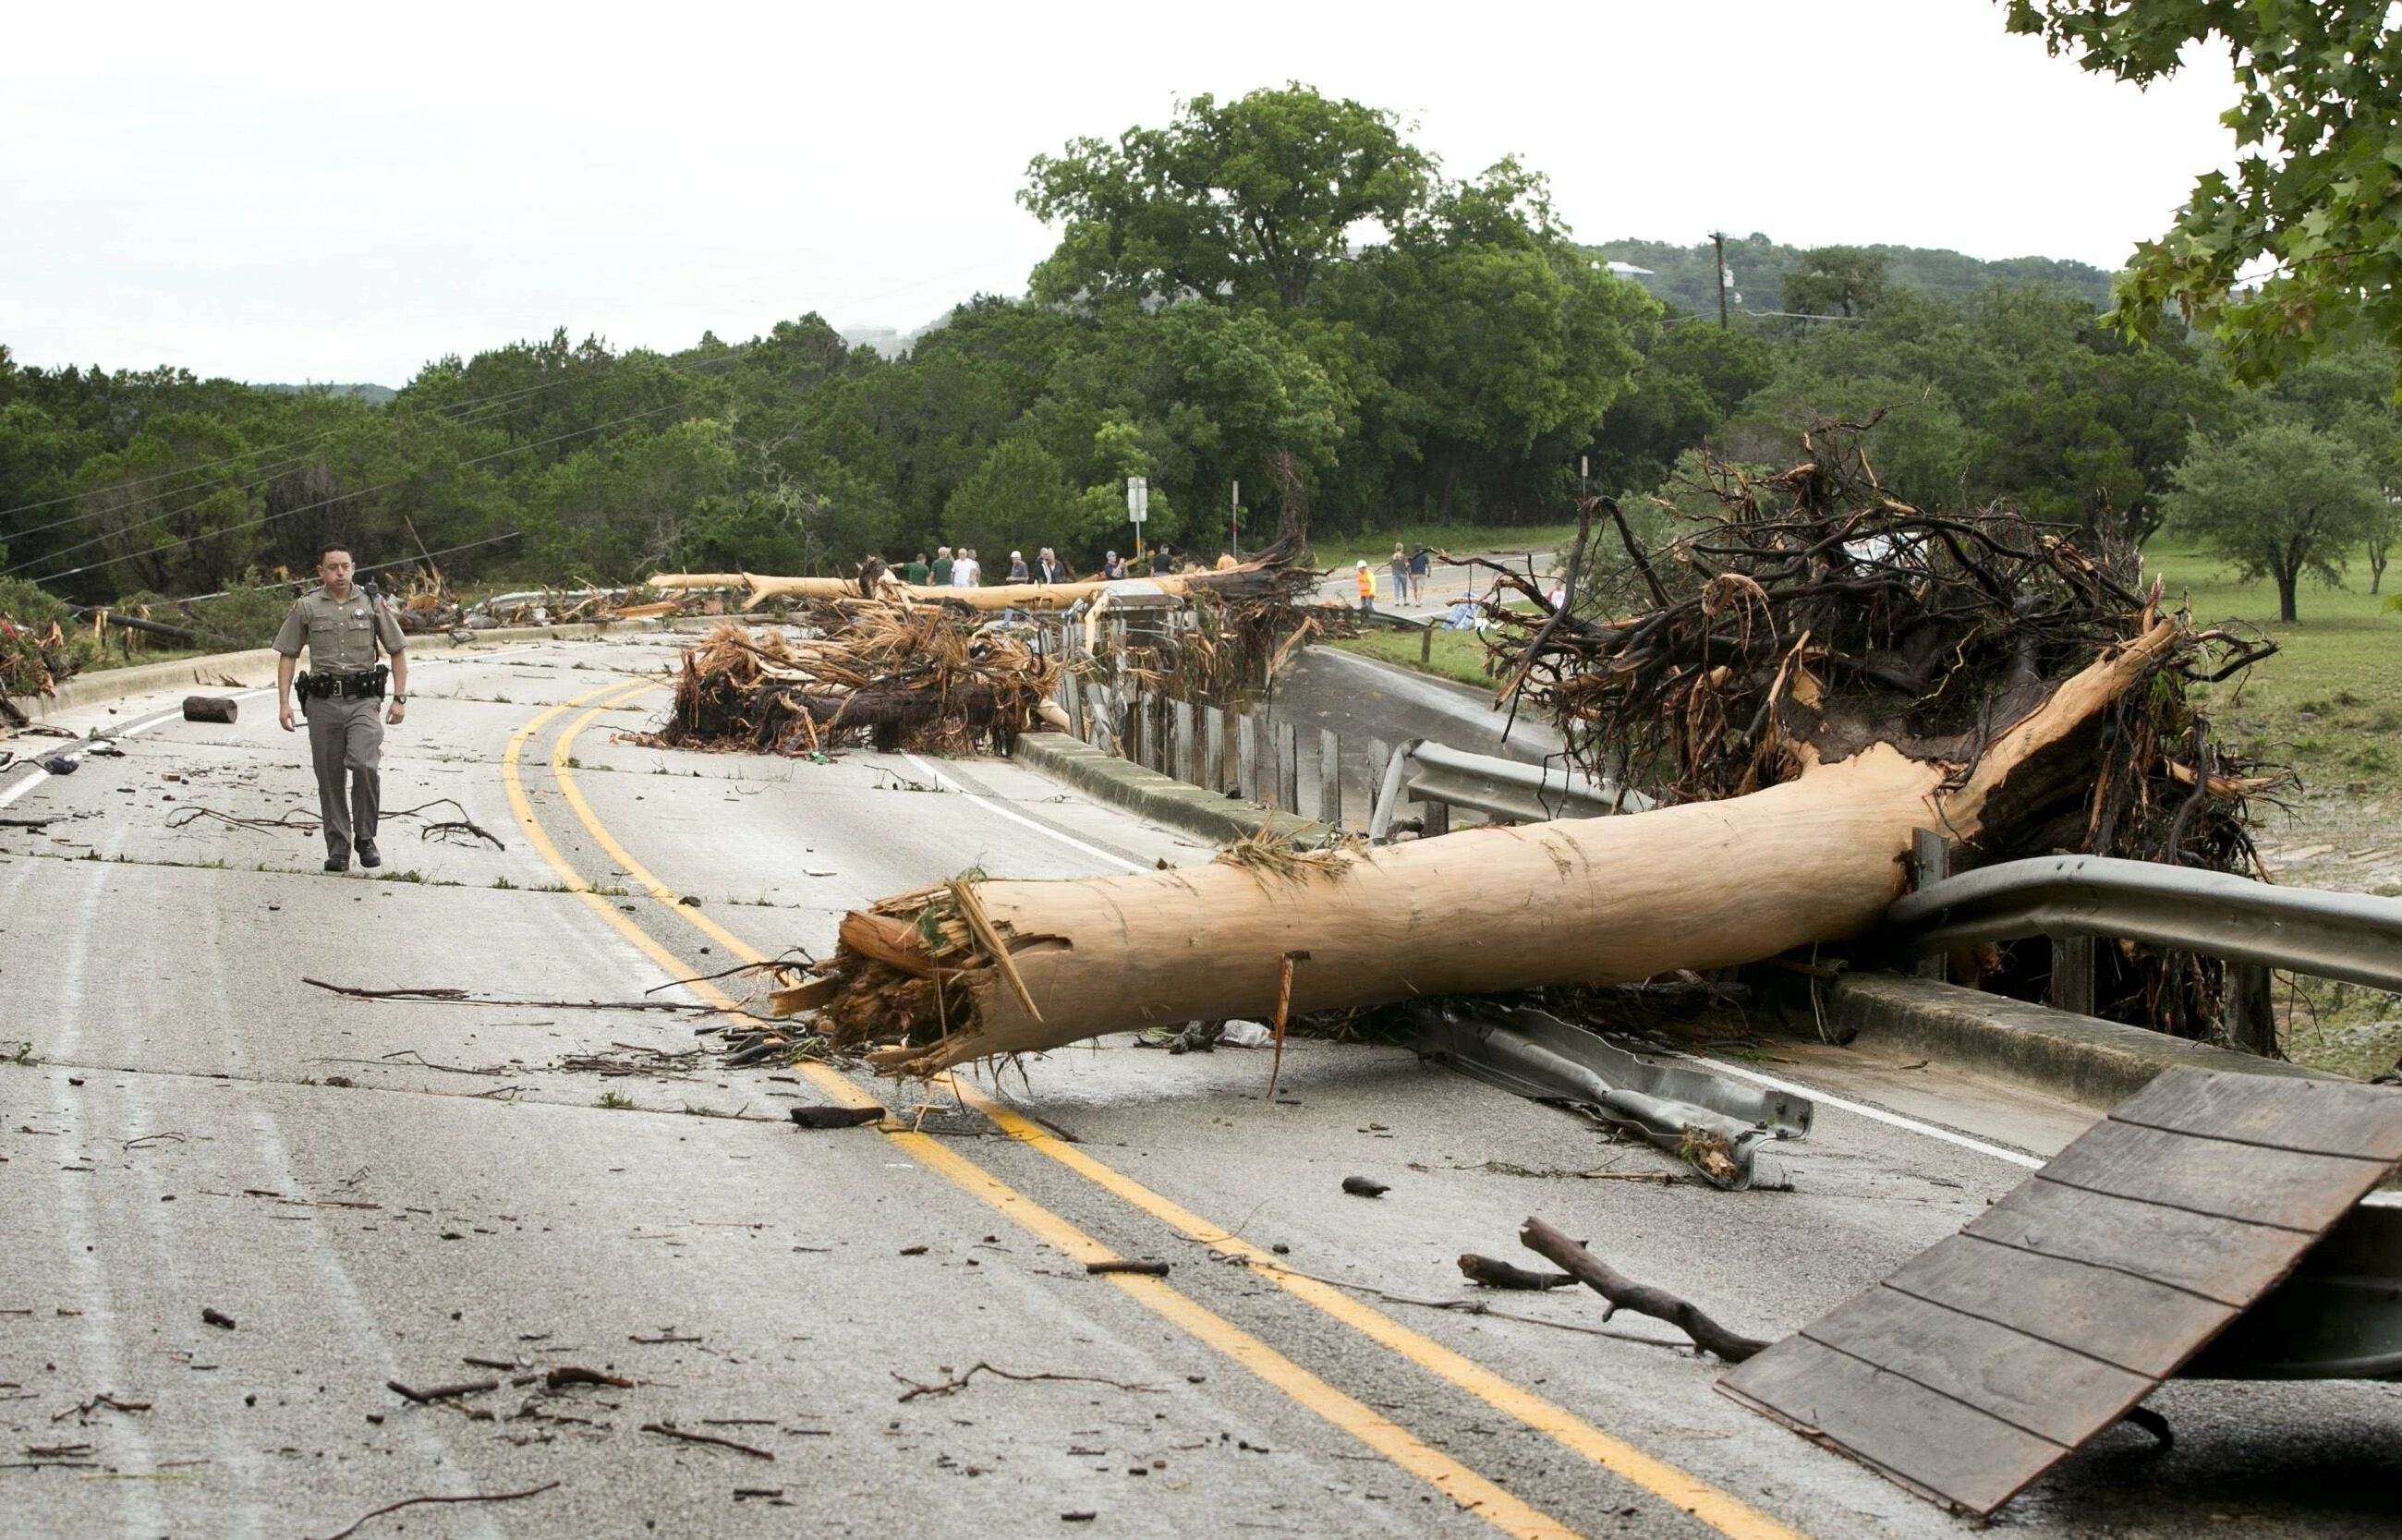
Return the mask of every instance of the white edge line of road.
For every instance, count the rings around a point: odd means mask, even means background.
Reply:
[[[2041,1168],[2048,1162],[2034,1155],[1982,1141],[1956,1132],[1884,1109],[1840,1097],[1808,1085],[1788,1081],[1730,1064],[1722,1060],[1681,1053],[1677,1055],[1708,1065],[1710,1068],[1779,1091],[1808,1097],[1816,1105],[1830,1107],[1889,1126],[1935,1138],[2029,1170]]]
[[[1089,856],[1129,873],[1141,872],[1144,868],[1117,854],[1101,849],[1016,811],[999,796],[972,791],[918,755],[904,750],[901,756],[914,766],[953,791],[986,804],[991,811]]]
[[[1680,1054],[1708,1065],[1714,1069],[1882,1123],[1945,1142],[2026,1169],[2037,1169],[2047,1162],[2033,1155],[1988,1143],[1942,1127],[1829,1093],[1816,1088],[1783,1080],[1711,1058]],[[994,812],[1084,853],[1132,873],[1143,868],[1017,812],[998,797],[973,792],[916,754],[904,751],[902,758],[943,785],[985,804]]]
[[[174,709],[126,726],[98,737],[73,740],[74,746],[131,736],[169,722],[181,720],[181,706]],[[26,778],[0,792],[0,807],[7,806],[50,778],[46,772]],[[263,686],[232,692],[223,698],[239,700],[276,693],[276,686]],[[30,766],[38,767],[39,761],[27,759],[15,762],[4,769],[11,770]],[[483,657],[502,655],[523,648],[502,647],[476,655]],[[426,660],[430,663],[454,660],[446,658]],[[72,746],[59,752],[74,752],[77,749]]]
[[[179,706],[175,710],[160,714],[123,727],[98,739],[88,738],[76,741],[80,745],[131,736],[166,722],[182,720],[182,711]],[[26,778],[0,792],[0,807],[7,806],[50,778],[46,773]],[[240,699],[275,693],[274,687],[259,687],[234,693],[222,698]],[[77,745],[70,745],[60,752],[77,752]],[[28,762],[38,767],[38,761]]]

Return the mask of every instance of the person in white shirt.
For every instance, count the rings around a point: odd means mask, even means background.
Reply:
[[[954,567],[954,586],[964,588],[971,588],[980,585],[980,566],[972,548],[963,548]]]

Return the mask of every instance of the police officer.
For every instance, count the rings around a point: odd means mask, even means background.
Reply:
[[[347,872],[354,847],[362,867],[372,869],[382,864],[376,839],[380,804],[380,763],[384,722],[397,726],[405,718],[407,667],[405,635],[384,603],[353,588],[353,557],[338,543],[320,551],[321,588],[297,599],[277,635],[279,723],[287,733],[296,729],[293,701],[297,660],[305,644],[311,667],[297,681],[309,732],[330,873]],[[392,691],[388,714],[380,708],[388,671]],[[391,658],[388,670],[376,663],[379,642]]]

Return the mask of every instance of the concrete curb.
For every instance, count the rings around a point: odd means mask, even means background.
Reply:
[[[2332,1079],[2328,1074],[2123,1024],[1913,976],[1866,972],[1848,974],[1823,987],[1819,1002],[1831,1021],[1849,1034],[1847,1040],[1880,1052],[1926,1057],[2100,1109],[2117,1106],[2170,1066],[2182,1066],[2271,1076]]]
[[[1274,811],[1260,804],[1221,796],[1103,752],[1063,733],[1022,734],[1012,751],[1012,758],[1143,818],[1220,843],[1252,837],[1265,828],[1303,847],[1327,844],[1335,832],[1325,824]]]
[[[86,672],[70,679],[50,697],[13,697],[13,704],[36,722],[63,712],[160,690],[192,686],[204,690],[225,690],[224,678],[237,677],[246,688],[271,683],[277,653],[269,647]],[[407,642],[412,654],[460,650],[498,643],[545,639],[586,639],[613,635],[658,635],[697,631],[725,622],[756,622],[767,617],[734,616],[680,617],[664,625],[655,620],[586,623],[552,626],[498,628],[476,632],[465,641],[455,641],[448,632],[412,636]],[[243,672],[263,670],[266,677],[250,680]]]

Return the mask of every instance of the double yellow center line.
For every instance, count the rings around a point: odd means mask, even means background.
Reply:
[[[1577,1415],[1339,1290],[1285,1270],[1272,1256],[1047,1132],[964,1081],[944,1078],[955,1093],[1008,1134],[1184,1235],[1241,1259],[1255,1274],[1595,1464],[1676,1506],[1733,1540],[1802,1540],[1805,1537],[1729,1493],[1595,1427]],[[1120,1274],[1109,1280],[1127,1295],[1510,1535],[1573,1536],[1575,1530],[1515,1497],[1158,1278]],[[601,713],[659,685],[642,681],[605,687],[544,710],[512,736],[502,767],[510,804],[538,855],[607,922],[675,978],[688,967],[605,898],[593,893],[536,819],[519,771],[525,747],[542,729],[570,710],[595,701],[557,740],[550,765],[565,803],[604,853],[654,901],[742,961],[762,962],[766,956],[660,883],[604,828],[571,773],[573,742]],[[887,1125],[882,1131],[892,1143],[1047,1244],[1082,1262],[1116,1259],[1098,1241],[931,1137]],[[847,1107],[882,1105],[846,1077],[821,1064],[796,1066],[828,1096]],[[710,1005],[731,1011],[737,1002],[706,982],[686,985]]]

